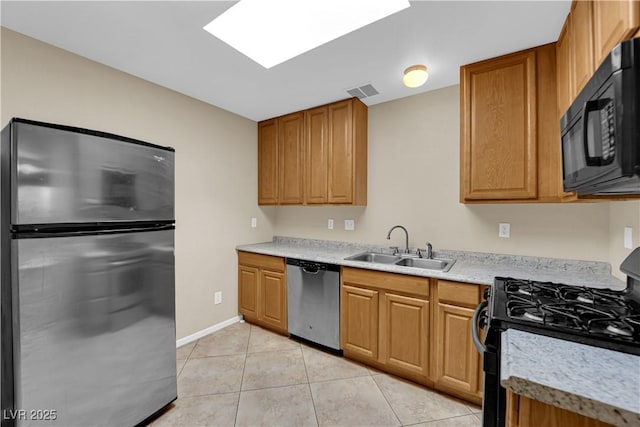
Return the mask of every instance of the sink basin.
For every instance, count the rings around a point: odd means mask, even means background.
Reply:
[[[380,253],[370,252],[364,252],[344,259],[348,260],[384,264],[394,264],[400,266],[441,271],[445,272],[449,271],[455,262],[456,260],[439,258],[430,259],[413,257],[404,257]]]
[[[403,266],[417,268],[435,270],[439,270],[445,272],[450,270],[455,261],[450,259],[441,259],[437,258],[433,259],[419,258],[405,258],[394,263],[399,266]]]
[[[358,254],[344,259],[348,260],[359,261],[375,263],[392,264],[396,262],[401,259],[399,256],[392,255],[379,253],[369,252]]]

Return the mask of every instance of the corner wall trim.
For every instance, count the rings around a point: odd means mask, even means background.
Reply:
[[[217,331],[240,321],[242,316],[237,316],[211,326],[207,328],[203,329],[188,336],[176,340],[176,348],[180,347],[186,344],[193,342],[202,337]]]

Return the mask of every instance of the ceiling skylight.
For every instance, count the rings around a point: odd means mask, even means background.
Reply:
[[[204,27],[205,30],[268,69],[310,50],[406,8],[410,6],[409,0],[241,0]]]

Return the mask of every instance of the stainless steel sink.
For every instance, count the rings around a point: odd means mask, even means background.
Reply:
[[[394,263],[399,266],[403,266],[424,269],[437,270],[445,272],[450,270],[453,265],[455,261],[451,259],[442,259],[436,258],[432,259],[420,258],[405,258]]]
[[[364,252],[344,259],[348,260],[384,264],[394,264],[400,266],[441,271],[445,272],[449,271],[455,262],[455,260],[450,259],[434,258],[432,259],[392,255],[372,252]]]
[[[359,261],[366,262],[388,264],[392,264],[400,260],[401,257],[393,255],[379,253],[369,252],[358,254],[344,259],[348,260]]]

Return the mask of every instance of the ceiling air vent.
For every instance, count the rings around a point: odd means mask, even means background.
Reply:
[[[363,86],[357,87],[346,91],[352,96],[360,99],[373,96],[379,93],[371,84],[368,84]]]

